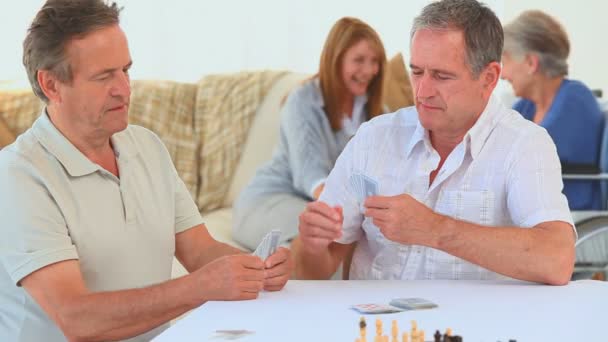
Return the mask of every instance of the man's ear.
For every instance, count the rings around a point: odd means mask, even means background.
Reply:
[[[496,86],[501,74],[501,67],[500,63],[496,62],[492,62],[487,65],[481,76],[483,79],[483,83],[484,89],[488,89],[491,93]]]
[[[48,99],[52,102],[61,102],[61,98],[59,90],[60,84],[59,80],[48,70],[37,70],[37,79],[39,84],[42,91]]]

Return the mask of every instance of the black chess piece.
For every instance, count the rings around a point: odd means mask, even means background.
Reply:
[[[436,330],[435,334],[434,335],[434,342],[441,342],[441,337],[442,337],[440,332],[438,331],[440,330]]]

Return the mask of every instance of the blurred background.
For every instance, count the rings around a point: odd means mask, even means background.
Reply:
[[[193,82],[208,74],[247,70],[282,69],[307,73],[315,72],[324,40],[332,24],[341,16],[356,16],[367,22],[378,31],[385,45],[389,58],[398,52],[403,52],[407,63],[410,23],[429,0],[376,0],[309,0],[305,1],[283,0],[226,0],[220,1],[188,0],[159,1],[155,0],[122,0],[117,3],[125,8],[122,13],[122,25],[127,34],[134,63],[132,79],[162,79],[186,82]],[[505,24],[526,9],[541,9],[556,17],[565,27],[571,39],[570,77],[584,82],[592,89],[608,90],[608,48],[604,34],[608,33],[608,2],[599,0],[559,1],[549,0],[487,0],[488,4]],[[31,20],[44,1],[40,0],[1,0],[0,23],[0,80],[8,87],[28,87],[26,76],[21,63],[21,44]],[[499,91],[508,91],[510,86],[502,84]]]

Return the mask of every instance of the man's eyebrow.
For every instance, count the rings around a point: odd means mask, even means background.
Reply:
[[[98,76],[106,73],[110,73],[116,70],[119,70],[128,69],[132,66],[133,62],[132,61],[128,61],[130,62],[126,65],[122,67],[118,68],[110,68],[104,69],[94,74],[93,77],[97,77]]]
[[[454,72],[442,69],[430,69],[428,70],[432,73],[439,73],[453,76],[457,75]],[[410,69],[423,69],[411,63],[410,63]]]

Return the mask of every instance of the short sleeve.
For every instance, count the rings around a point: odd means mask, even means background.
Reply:
[[[552,221],[564,221],[574,226],[566,198],[562,191],[563,186],[561,168],[555,146],[550,137],[544,129],[540,128],[518,141],[519,146],[513,149],[517,152],[511,164],[507,184],[507,203],[513,223],[521,227],[532,227],[543,222]]]
[[[68,228],[61,212],[55,200],[50,194],[43,179],[29,163],[7,151],[0,154],[0,211],[2,215],[2,223],[0,227],[0,261],[14,283],[18,285],[21,280],[28,275],[48,265],[62,261],[74,259],[78,259],[77,251],[69,235]]]
[[[185,184],[179,176],[173,165],[171,165],[175,179],[175,234],[179,233],[194,227],[203,223],[203,220],[198,209]]]

